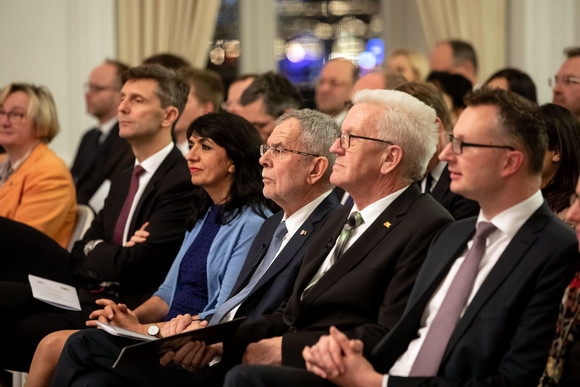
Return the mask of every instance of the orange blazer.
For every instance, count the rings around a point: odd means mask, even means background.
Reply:
[[[31,226],[43,232],[60,244],[63,248],[67,248],[75,227],[77,206],[76,201],[76,193],[71,174],[63,161],[46,144],[40,143],[18,169],[5,183],[0,189],[0,216],[8,218]]]

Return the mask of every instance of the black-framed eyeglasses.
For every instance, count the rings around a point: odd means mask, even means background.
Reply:
[[[349,148],[350,146],[350,139],[353,138],[363,139],[373,141],[385,143],[392,145],[394,145],[391,141],[373,138],[363,136],[355,135],[347,133],[344,133],[339,136],[341,148],[345,150]]]
[[[19,124],[26,115],[23,111],[13,110],[9,112],[7,112],[4,110],[0,110],[0,121],[6,116],[8,120],[11,124]]]
[[[557,76],[551,77],[548,79],[548,83],[550,87],[555,87],[557,83],[562,83],[563,85],[580,84],[580,77],[573,76],[569,75],[563,76],[559,76],[555,75]]]
[[[114,87],[102,86],[94,84],[88,83],[87,83],[83,85],[85,92],[98,93],[99,93],[103,91],[112,91],[116,92],[120,90],[119,89]]]
[[[469,147],[492,148],[497,148],[508,149],[514,152],[515,148],[505,145],[494,145],[480,144],[464,142],[462,140],[455,138],[452,134],[448,134],[448,139],[451,144],[451,148],[453,152],[458,155],[461,155],[464,147]]]
[[[305,152],[293,150],[279,146],[270,146],[266,144],[262,144],[261,146],[260,144],[260,155],[264,155],[269,149],[271,153],[271,154],[277,156],[282,156],[287,152],[293,153],[304,156],[310,156],[319,157],[320,155]]]

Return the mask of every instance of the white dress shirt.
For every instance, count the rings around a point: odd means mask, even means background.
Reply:
[[[440,161],[431,172],[426,172],[430,174],[432,174],[431,175],[433,179],[430,188],[429,192],[432,192],[434,188],[439,180],[443,171],[445,168],[448,162]],[[426,184],[426,177],[421,180],[420,186],[421,192],[425,192]]]

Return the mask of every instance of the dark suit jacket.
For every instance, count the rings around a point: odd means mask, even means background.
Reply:
[[[536,386],[545,364],[563,290],[578,266],[578,244],[572,229],[556,218],[545,202],[518,231],[486,279],[453,332],[443,358],[437,378],[414,378],[390,377],[388,386],[502,386],[506,385]],[[456,257],[462,253],[475,230],[476,217],[454,223],[443,231],[433,242],[426,260],[418,276],[405,311],[399,322],[384,339],[380,341],[372,351],[371,361],[378,372],[387,373],[399,356],[405,352],[410,341],[416,337],[423,311],[430,298],[447,274]]]
[[[133,247],[123,247],[113,242],[113,233],[118,216],[121,211],[130,184],[132,168],[126,169],[113,178],[110,191],[104,207],[96,217],[83,239],[75,243],[72,254],[77,279],[82,287],[90,287],[103,281],[115,281],[121,283],[120,293],[130,307],[135,307],[148,298],[158,287],[164,278],[181,244],[186,228],[186,219],[191,207],[194,187],[191,183],[189,170],[181,153],[174,147],[159,167],[148,183],[139,201],[131,221],[128,235],[133,235],[146,221],[150,222],[147,230],[150,234],[146,242],[137,244]],[[85,256],[83,250],[88,241],[103,239],[89,255]]]
[[[453,217],[457,220],[478,215],[480,207],[477,202],[466,198],[460,195],[455,193],[450,190],[450,174],[447,166],[446,166],[435,186],[431,191],[431,195],[451,213]]]
[[[368,343],[378,341],[397,321],[402,313],[419,269],[426,255],[429,244],[434,235],[453,220],[450,214],[429,195],[422,195],[416,185],[412,185],[400,195],[357,240],[301,300],[302,292],[314,276],[332,248],[346,221],[349,213],[348,209],[341,208],[333,211],[312,241],[305,256],[290,299],[287,304],[271,314],[239,328],[231,344],[226,343],[225,356],[230,349],[232,358],[227,358],[228,363],[238,361],[247,344],[264,338],[282,335],[282,361],[284,365],[305,367],[301,354],[304,345],[313,345],[333,325],[346,332],[351,337],[356,337]]]
[[[290,296],[305,252],[312,239],[312,235],[320,228],[330,211],[340,206],[335,194],[331,193],[328,197],[323,200],[314,210],[288,242],[261,278],[237,311],[236,316],[245,316],[249,322],[265,314],[274,312],[284,300]],[[237,294],[246,286],[255,270],[265,255],[277,226],[281,222],[284,212],[279,212],[265,221],[253,242],[239,276],[232,290],[231,295]]]
[[[125,168],[133,165],[134,161],[134,157],[131,149],[127,141],[119,137],[119,124],[117,123],[111,130],[103,143],[99,146],[98,141],[101,132],[97,129],[92,129],[86,132],[79,145],[71,171],[77,192],[77,202],[81,204],[87,204],[96,191],[106,179],[110,179],[117,173]]]

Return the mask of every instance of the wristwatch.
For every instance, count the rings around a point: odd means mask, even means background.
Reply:
[[[155,324],[150,324],[147,330],[148,335],[154,337],[160,337],[160,328]]]

